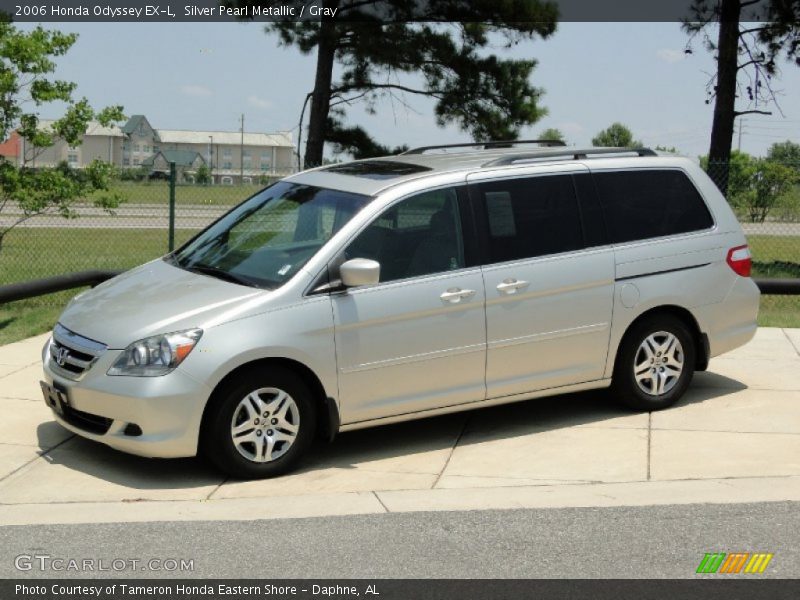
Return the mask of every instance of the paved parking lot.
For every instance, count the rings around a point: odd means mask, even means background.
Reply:
[[[705,502],[749,502],[800,500],[800,329],[761,328],[751,344],[712,361],[708,372],[697,374],[688,395],[676,408],[652,414],[633,414],[615,405],[605,394],[593,392],[549,398],[341,435],[332,445],[320,444],[298,473],[272,480],[251,482],[229,481],[198,459],[154,460],[129,456],[74,436],[55,423],[41,398],[39,353],[47,335],[0,347],[0,398],[4,417],[0,421],[0,524],[58,523],[295,517],[431,510],[648,505]]]

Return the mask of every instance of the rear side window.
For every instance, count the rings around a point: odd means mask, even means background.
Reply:
[[[611,242],[618,243],[672,235],[707,229],[713,225],[713,220],[702,198],[684,172],[677,170],[637,170],[624,172],[604,172],[594,173],[594,178],[603,210]]]
[[[577,202],[571,175],[554,175],[489,182],[476,184],[473,189],[479,196],[489,235],[488,250],[490,262],[501,262],[529,258],[579,249],[583,247],[583,240]]]

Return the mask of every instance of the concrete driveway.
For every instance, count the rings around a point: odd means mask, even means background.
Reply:
[[[615,405],[603,394],[591,392],[537,400],[341,435],[332,445],[320,444],[298,472],[278,479],[252,482],[230,481],[198,459],[156,460],[129,456],[74,436],[55,423],[41,398],[39,354],[47,334],[0,348],[0,490],[0,524],[253,519],[411,511],[675,504],[704,502],[725,503],[800,500],[800,329],[761,328],[751,344],[712,361],[708,372],[697,374],[688,394],[676,408],[651,414],[633,414]]]

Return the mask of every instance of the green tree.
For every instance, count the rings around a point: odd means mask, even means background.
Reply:
[[[782,56],[800,66],[800,2],[795,0],[694,0],[683,28],[691,35],[686,51],[692,53],[691,41],[700,36],[706,49],[713,53],[716,64],[715,71],[708,81],[706,104],[714,103],[714,109],[709,154],[710,162],[725,165],[730,158],[735,118],[749,113],[772,114],[764,109],[769,103],[777,105],[771,82],[779,74],[778,61]],[[726,169],[721,168],[714,180],[724,193],[728,184]],[[737,99],[748,104],[737,109]]]
[[[753,189],[752,200],[747,206],[749,216],[752,222],[764,222],[772,209],[777,206],[784,196],[798,180],[797,172],[793,169],[779,163],[766,159],[759,159],[756,163],[755,174],[753,180]]]
[[[547,128],[538,135],[538,139],[549,140],[555,140],[563,142],[567,143],[566,142],[564,135],[559,129],[555,128]]]
[[[599,132],[592,140],[592,145],[596,147],[639,147],[643,145],[640,141],[634,140],[633,135],[630,129],[621,123],[615,122],[606,129]]]
[[[677,148],[673,146],[669,147],[661,145],[657,145],[655,148],[656,151],[678,154],[679,152]]]
[[[710,164],[708,168],[718,170],[722,168],[728,168],[729,174],[728,197],[732,200],[732,204],[738,207],[747,208],[752,202],[752,183],[755,177],[756,171],[756,159],[744,152],[734,150],[727,164],[721,164],[718,162]]]
[[[784,142],[773,143],[768,150],[767,158],[772,161],[795,167],[800,172],[800,144],[787,140]]]
[[[0,157],[0,216],[7,207],[15,214],[7,217],[5,225],[0,226],[0,250],[7,234],[22,223],[40,214],[59,214],[69,219],[77,216],[71,205],[78,199],[92,195],[95,204],[109,211],[120,204],[121,196],[109,192],[109,184],[114,173],[113,165],[96,160],[82,170],[71,169],[65,162],[53,168],[32,168],[28,165],[45,149],[62,140],[73,147],[79,145],[90,120],[95,119],[104,125],[123,119],[122,106],[111,107],[95,112],[85,98],[76,101],[72,96],[77,84],[50,78],[55,69],[54,59],[65,54],[78,38],[75,34],[66,34],[37,27],[29,32],[20,31],[11,23],[0,20],[0,139],[6,139],[13,130],[26,140],[26,153],[16,165]],[[46,128],[39,125],[38,108],[54,102],[65,103],[65,115]]]
[[[713,179],[718,169],[725,168],[728,180],[726,196],[730,204],[740,212],[746,214],[751,222],[764,222],[772,210],[777,207],[800,178],[795,170],[769,158],[755,158],[744,152],[732,151],[730,158],[724,163],[710,160],[707,155],[700,158],[701,165]]]
[[[202,185],[209,185],[211,182],[211,172],[209,168],[206,164],[202,164],[197,168],[195,175],[195,183]]]
[[[558,12],[556,3],[549,0],[474,0],[468,4],[461,0],[415,3],[399,0],[323,0],[324,8],[338,8],[335,16],[314,22],[283,20],[266,25],[266,32],[278,34],[281,45],[297,47],[303,54],[316,54],[316,68],[313,88],[306,98],[300,120],[303,125],[306,104],[310,104],[305,157],[306,166],[322,163],[325,142],[337,137],[361,144],[357,154],[382,153],[385,148],[368,140],[367,132],[349,130],[342,125],[343,112],[332,115],[331,110],[337,108],[343,110],[357,102],[365,102],[368,110],[375,112],[377,100],[389,97],[394,103],[406,104],[405,93],[435,99],[435,119],[438,126],[454,123],[477,140],[514,138],[522,126],[533,124],[546,113],[540,104],[542,90],[531,85],[530,76],[536,64],[535,60],[505,60],[485,51],[503,39],[509,46],[537,36],[547,38],[555,31]],[[303,0],[264,0],[256,3],[265,6],[288,6],[300,11]],[[417,75],[421,81],[419,85],[400,81],[404,74]],[[255,4],[246,0],[231,1],[226,4]]]
[[[344,114],[337,109],[333,109],[328,119],[326,133],[326,142],[331,143],[335,154],[348,153],[355,159],[360,159],[398,154],[409,149],[406,145],[391,148],[378,143],[360,126],[346,126],[343,121]]]
[[[707,155],[700,157],[700,165],[712,179],[716,179],[720,170],[725,169],[728,173],[729,182],[726,192],[726,197],[732,206],[741,210],[745,210],[750,201],[746,196],[752,192],[752,182],[755,175],[756,165],[756,159],[744,151],[733,150],[728,162],[711,161]]]

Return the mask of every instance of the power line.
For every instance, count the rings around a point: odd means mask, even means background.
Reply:
[[[789,136],[775,136],[771,135],[747,134],[751,137],[757,139],[774,139],[787,141],[791,141]]]
[[[784,131],[793,129],[799,127],[796,125],[785,127],[766,127],[762,126],[748,125],[748,128],[751,128],[766,131]]]

